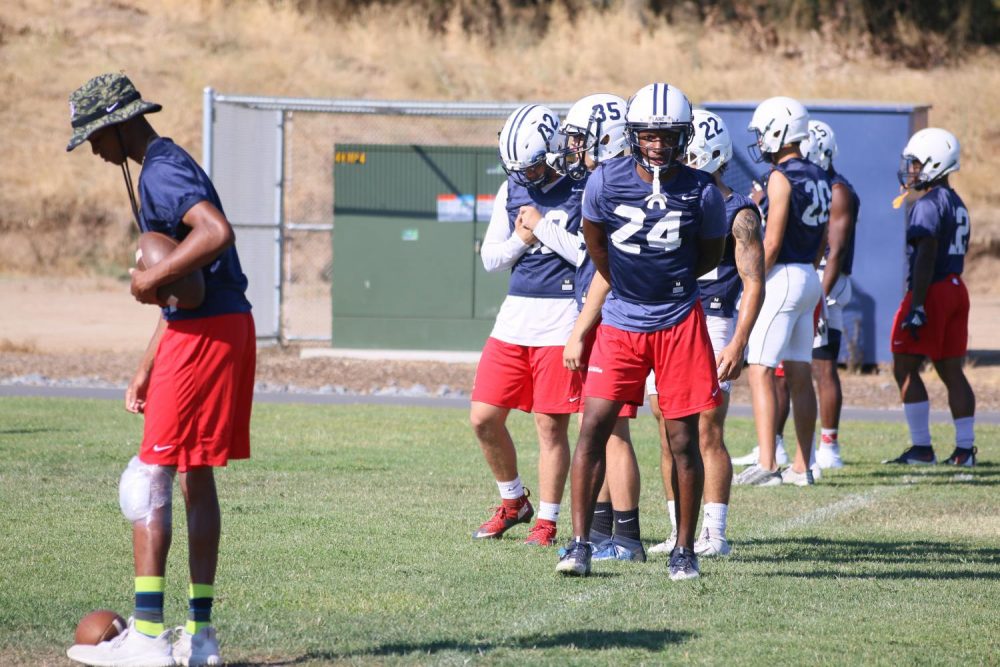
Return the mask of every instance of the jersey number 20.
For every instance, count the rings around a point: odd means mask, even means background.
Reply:
[[[814,227],[822,225],[827,223],[829,219],[830,207],[832,199],[832,193],[829,184],[824,181],[807,181],[804,186],[805,190],[811,195],[812,200],[811,204],[802,215],[802,220],[804,224]]]

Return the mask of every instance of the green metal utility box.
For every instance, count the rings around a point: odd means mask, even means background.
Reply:
[[[505,177],[494,148],[440,146],[341,144],[334,148],[334,216],[332,294],[332,340],[334,347],[404,349],[481,350],[507,289],[509,271],[486,274],[478,252],[489,221],[496,192]]]

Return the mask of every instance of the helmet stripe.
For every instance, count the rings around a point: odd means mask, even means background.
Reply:
[[[663,115],[668,116],[668,96],[669,84],[664,84],[663,97]]]
[[[511,130],[508,136],[508,152],[514,159],[518,159],[517,150],[517,143],[515,139],[520,128],[527,116],[537,105],[528,105],[523,108],[521,113],[517,120],[512,125]]]
[[[657,116],[657,96],[658,84],[654,83],[653,86],[652,102],[653,102],[652,116]]]

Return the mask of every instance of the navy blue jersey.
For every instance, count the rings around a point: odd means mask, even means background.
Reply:
[[[224,214],[220,199],[208,176],[188,153],[167,138],[158,138],[148,145],[138,183],[140,205],[139,224],[143,232],[152,231],[161,233],[182,242],[192,228],[182,224],[182,217],[196,204],[206,200]],[[248,282],[242,271],[236,248],[231,246],[220,254],[216,260],[201,269],[205,284],[205,300],[197,309],[164,308],[164,317],[171,321],[250,311],[251,306],[245,295]]]
[[[970,236],[970,217],[962,200],[950,187],[939,186],[931,189],[912,206],[908,214],[906,235],[908,263],[908,288],[912,290],[913,274],[917,242],[923,238],[932,237],[937,239],[937,251],[932,282],[940,281],[951,274],[962,274],[964,267],[964,260]]]
[[[508,290],[509,295],[539,298],[573,298],[575,294],[575,279],[576,267],[551,249],[539,243],[531,247],[512,267]],[[545,217],[574,235],[580,230],[582,193],[583,187],[579,181],[564,177],[546,191],[534,188],[530,189],[516,183],[509,177],[507,181],[508,197],[506,206],[511,234],[514,233],[516,219],[521,206],[529,205],[535,208]]]
[[[618,328],[631,331],[655,331],[673,326],[686,318],[699,295],[695,268],[700,240],[724,237],[727,232],[724,205],[721,194],[708,174],[683,166],[678,166],[675,175],[662,186],[662,196],[659,200],[652,195],[652,185],[642,180],[631,157],[620,157],[604,162],[591,174],[584,197],[584,218],[604,227],[607,234],[612,293],[603,310],[604,321]]]
[[[776,165],[773,169],[781,172],[788,180],[791,186],[791,197],[786,228],[776,263],[813,263],[818,255],[825,227],[828,221],[832,192],[830,179],[827,173],[814,164],[800,157],[796,157]],[[765,188],[765,194],[760,206],[765,218],[765,238],[767,233],[766,222],[769,206]]]
[[[735,317],[736,305],[743,286],[736,266],[735,251],[735,240],[732,235],[732,227],[738,213],[747,208],[757,214],[757,206],[750,197],[733,191],[725,201],[725,208],[728,234],[723,258],[718,267],[698,279],[703,307],[707,315],[722,317]]]
[[[842,257],[841,272],[846,275],[851,275],[852,271],[855,252],[856,225],[859,220],[860,200],[853,186],[840,174],[834,171],[831,166],[830,174],[831,178],[831,187],[838,184],[843,186],[847,189],[849,201],[848,204],[849,213],[852,223],[851,230],[846,241]]]
[[[591,283],[596,272],[596,266],[591,259],[588,253],[585,252],[585,243],[584,245],[584,255],[581,264],[576,268],[575,285],[576,285],[575,292],[578,308],[582,310]],[[584,243],[582,237],[580,243]]]

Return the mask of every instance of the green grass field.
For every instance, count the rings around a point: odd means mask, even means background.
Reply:
[[[755,664],[998,664],[1000,660],[1000,451],[997,426],[977,428],[981,465],[971,470],[884,467],[877,461],[900,452],[906,436],[903,424],[844,423],[841,430],[848,468],[828,474],[813,488],[733,489],[729,534],[735,554],[724,562],[703,560],[701,580],[671,583],[662,557],[643,564],[597,564],[590,579],[563,579],[555,574],[556,550],[525,547],[520,526],[499,542],[475,543],[469,535],[487,515],[498,494],[461,410],[383,407],[258,405],[254,417],[254,458],[219,473],[224,526],[215,616],[227,660],[251,664]],[[110,607],[127,616],[132,606],[130,531],[117,506],[117,477],[138,446],[142,422],[115,402],[0,398],[0,664],[70,664],[63,656],[78,618],[92,608]],[[660,486],[655,431],[648,415],[632,424],[644,478],[641,519],[646,543],[663,540],[669,528]],[[182,624],[186,611],[186,550],[184,512],[177,492],[166,610],[168,624]],[[530,419],[518,414],[510,425],[521,450],[522,478],[534,487],[536,456]],[[733,419],[727,438],[735,454],[750,449],[751,422]],[[934,427],[939,457],[950,453],[951,426]],[[561,538],[570,533],[567,501],[560,524]]]

